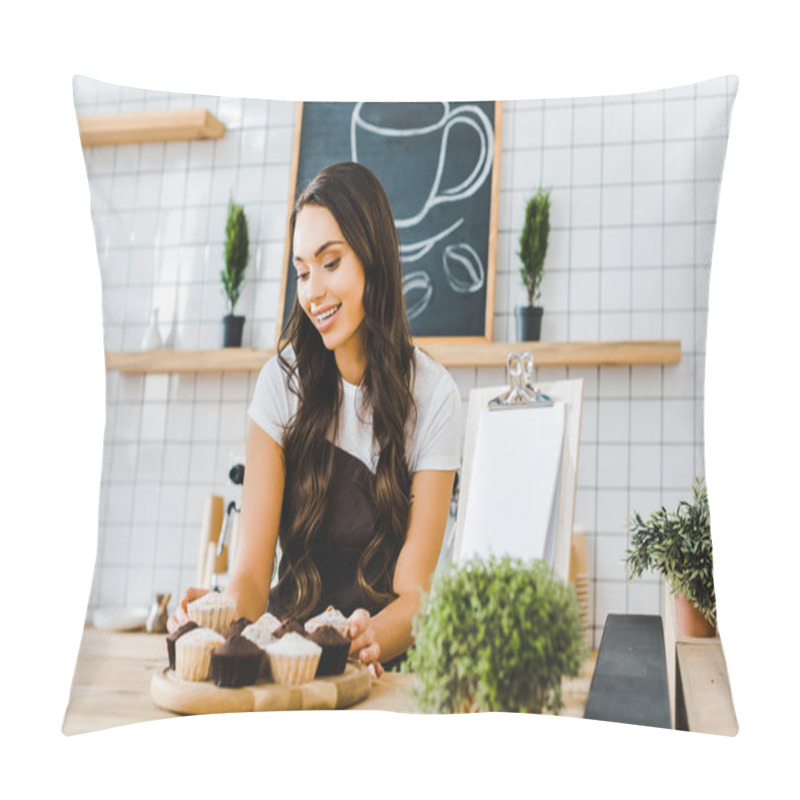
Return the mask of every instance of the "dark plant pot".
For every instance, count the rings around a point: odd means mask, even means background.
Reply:
[[[541,333],[541,325],[544,307],[525,306],[515,308],[515,312],[517,327],[517,337],[518,341],[539,341]]]
[[[242,341],[243,328],[245,320],[245,316],[229,315],[223,316],[224,330],[224,334],[223,347],[241,347]]]

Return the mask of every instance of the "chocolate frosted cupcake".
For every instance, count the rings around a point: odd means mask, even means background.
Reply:
[[[175,645],[177,641],[181,636],[198,627],[197,623],[190,621],[177,629],[166,637],[167,643],[167,648],[170,670],[175,670]]]
[[[199,627],[182,636],[176,643],[176,673],[179,678],[190,681],[204,681],[209,677],[211,653],[225,642],[221,634],[207,628]]]
[[[306,631],[301,623],[294,619],[288,619],[283,622],[272,632],[272,636],[276,639],[281,639],[286,633],[295,633],[304,637],[306,636]]]
[[[202,627],[209,628],[221,634],[232,623],[235,610],[235,601],[228,596],[216,591],[211,591],[187,605],[187,613],[190,619]]]
[[[350,647],[350,640],[341,635],[333,626],[323,626],[315,629],[313,633],[309,634],[308,639],[322,647],[322,652],[316,673],[317,677],[343,674],[346,666]]]
[[[257,623],[253,623],[242,630],[242,637],[251,642],[259,648],[260,648],[264,655],[260,668],[259,677],[270,678],[269,660],[266,657],[266,647],[276,639],[265,628],[259,627]]]
[[[241,617],[234,621],[227,627],[223,633],[223,636],[228,639],[241,634],[246,627],[252,624],[252,621],[245,617]]]
[[[255,683],[259,676],[262,662],[266,659],[265,652],[248,639],[235,634],[211,653],[211,678],[218,687],[239,687]]]
[[[321,647],[298,633],[288,632],[282,638],[267,645],[266,650],[273,679],[276,683],[292,685],[307,683],[314,679],[322,651]]]
[[[349,621],[341,612],[332,606],[328,606],[324,612],[308,620],[305,624],[305,631],[309,634],[324,626],[329,626],[334,628],[344,637],[349,638]]]

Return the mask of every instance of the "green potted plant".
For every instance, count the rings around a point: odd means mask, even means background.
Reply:
[[[631,578],[641,576],[645,571],[650,570],[663,575],[670,585],[671,592],[676,598],[676,623],[679,635],[708,637],[716,635],[716,606],[713,576],[713,562],[707,489],[703,479],[696,477],[693,489],[693,502],[680,501],[676,510],[670,514],[663,506],[645,522],[637,512],[628,522],[631,539],[624,559]]]
[[[234,315],[235,306],[239,298],[245,272],[249,259],[249,237],[247,220],[243,207],[229,200],[226,228],[225,257],[225,267],[220,274],[228,306],[228,314],[223,318],[224,328],[223,347],[240,347],[242,343],[242,335],[245,317]]]
[[[520,341],[536,341],[540,340],[543,307],[533,305],[541,296],[540,287],[543,275],[544,263],[547,251],[550,228],[550,190],[539,189],[536,194],[527,201],[524,225],[519,241],[520,248],[518,255],[522,263],[520,273],[528,295],[528,305],[516,307],[517,335]]]
[[[580,608],[573,589],[554,577],[544,560],[526,562],[506,556],[483,559],[476,556],[459,567],[449,565],[437,574],[412,627],[415,640],[403,669],[415,675],[414,701],[418,711],[442,713],[483,711],[558,712],[563,708],[561,685],[563,676],[576,676],[583,665],[585,650]]]

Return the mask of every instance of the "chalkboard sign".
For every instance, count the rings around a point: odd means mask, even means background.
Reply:
[[[298,110],[291,202],[292,206],[305,187],[325,166],[344,161],[356,161],[365,165],[377,176],[388,193],[397,229],[404,272],[404,293],[411,334],[416,338],[452,338],[458,341],[492,341],[502,103],[490,102],[360,103],[303,103]],[[282,304],[278,319],[285,323],[296,297],[291,268],[291,242],[287,241],[281,295]]]

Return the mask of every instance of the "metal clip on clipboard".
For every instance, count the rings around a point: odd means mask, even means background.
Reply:
[[[522,354],[510,352],[507,359],[507,366],[510,388],[500,396],[493,398],[488,404],[489,411],[508,410],[516,408],[549,407],[553,405],[553,399],[541,392],[532,384],[534,364],[532,355],[528,352]]]

